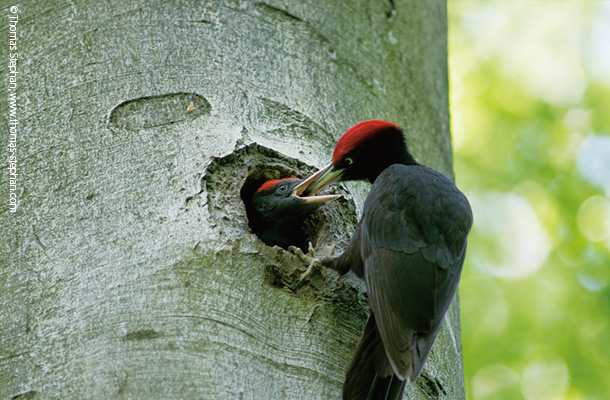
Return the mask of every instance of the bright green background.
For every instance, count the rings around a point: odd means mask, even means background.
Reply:
[[[610,399],[610,194],[610,1],[479,1],[449,0],[449,19],[452,127],[457,181],[472,202],[475,218],[460,288],[465,374],[468,399]]]

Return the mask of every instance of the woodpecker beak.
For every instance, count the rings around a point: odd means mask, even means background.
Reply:
[[[304,187],[300,192],[306,195],[312,193],[313,194],[317,191],[326,186],[341,179],[346,169],[335,169],[331,162],[329,165],[309,177],[303,182],[295,188],[295,190],[300,187]]]
[[[341,195],[322,195],[314,196],[315,192],[332,181],[325,183],[322,185],[319,184],[319,178],[324,176],[329,168],[330,167],[332,168],[332,163],[330,166],[315,173],[306,179],[294,188],[291,195],[300,199],[306,204],[311,203],[319,203],[321,204],[338,198]]]

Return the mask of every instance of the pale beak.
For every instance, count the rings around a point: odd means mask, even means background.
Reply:
[[[330,164],[306,179],[306,180],[296,187],[306,186],[300,193],[309,194],[309,193],[313,194],[325,186],[338,181],[341,179],[346,169],[335,169],[332,163]]]
[[[323,195],[315,196],[315,192],[330,183],[340,178],[330,181],[325,178],[324,183],[320,185],[320,178],[325,177],[328,172],[329,168],[333,168],[331,163],[330,165],[307,178],[293,189],[291,196],[297,197],[301,199],[306,203],[324,203],[340,197],[340,195]]]

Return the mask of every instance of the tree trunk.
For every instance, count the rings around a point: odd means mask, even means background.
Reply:
[[[350,125],[369,118],[388,119],[405,127],[411,150],[419,161],[452,176],[449,129],[445,0],[422,2],[368,0],[359,2],[300,0],[143,2],[136,0],[102,2],[79,0],[24,2],[18,8],[18,210],[12,214],[4,200],[0,217],[5,239],[0,249],[0,399],[190,398],[195,399],[336,399],[369,311],[361,284],[353,276],[317,275],[298,288],[295,279],[305,268],[294,256],[278,248],[266,246],[250,232],[241,197],[253,183],[251,174],[303,176],[329,162],[335,142]],[[406,398],[464,398],[458,308],[454,304],[421,378],[407,386]],[[349,183],[339,190],[345,199],[331,203],[313,217],[308,231],[321,256],[341,251],[352,232],[369,186]],[[3,199],[8,190],[7,174],[2,174]],[[1,108],[6,127],[7,102]]]

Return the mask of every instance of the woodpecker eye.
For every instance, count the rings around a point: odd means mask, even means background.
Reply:
[[[284,193],[287,189],[287,185],[283,184],[279,186],[277,190],[278,193]]]
[[[352,158],[349,157],[344,159],[345,164],[350,165],[352,165],[354,162]]]

